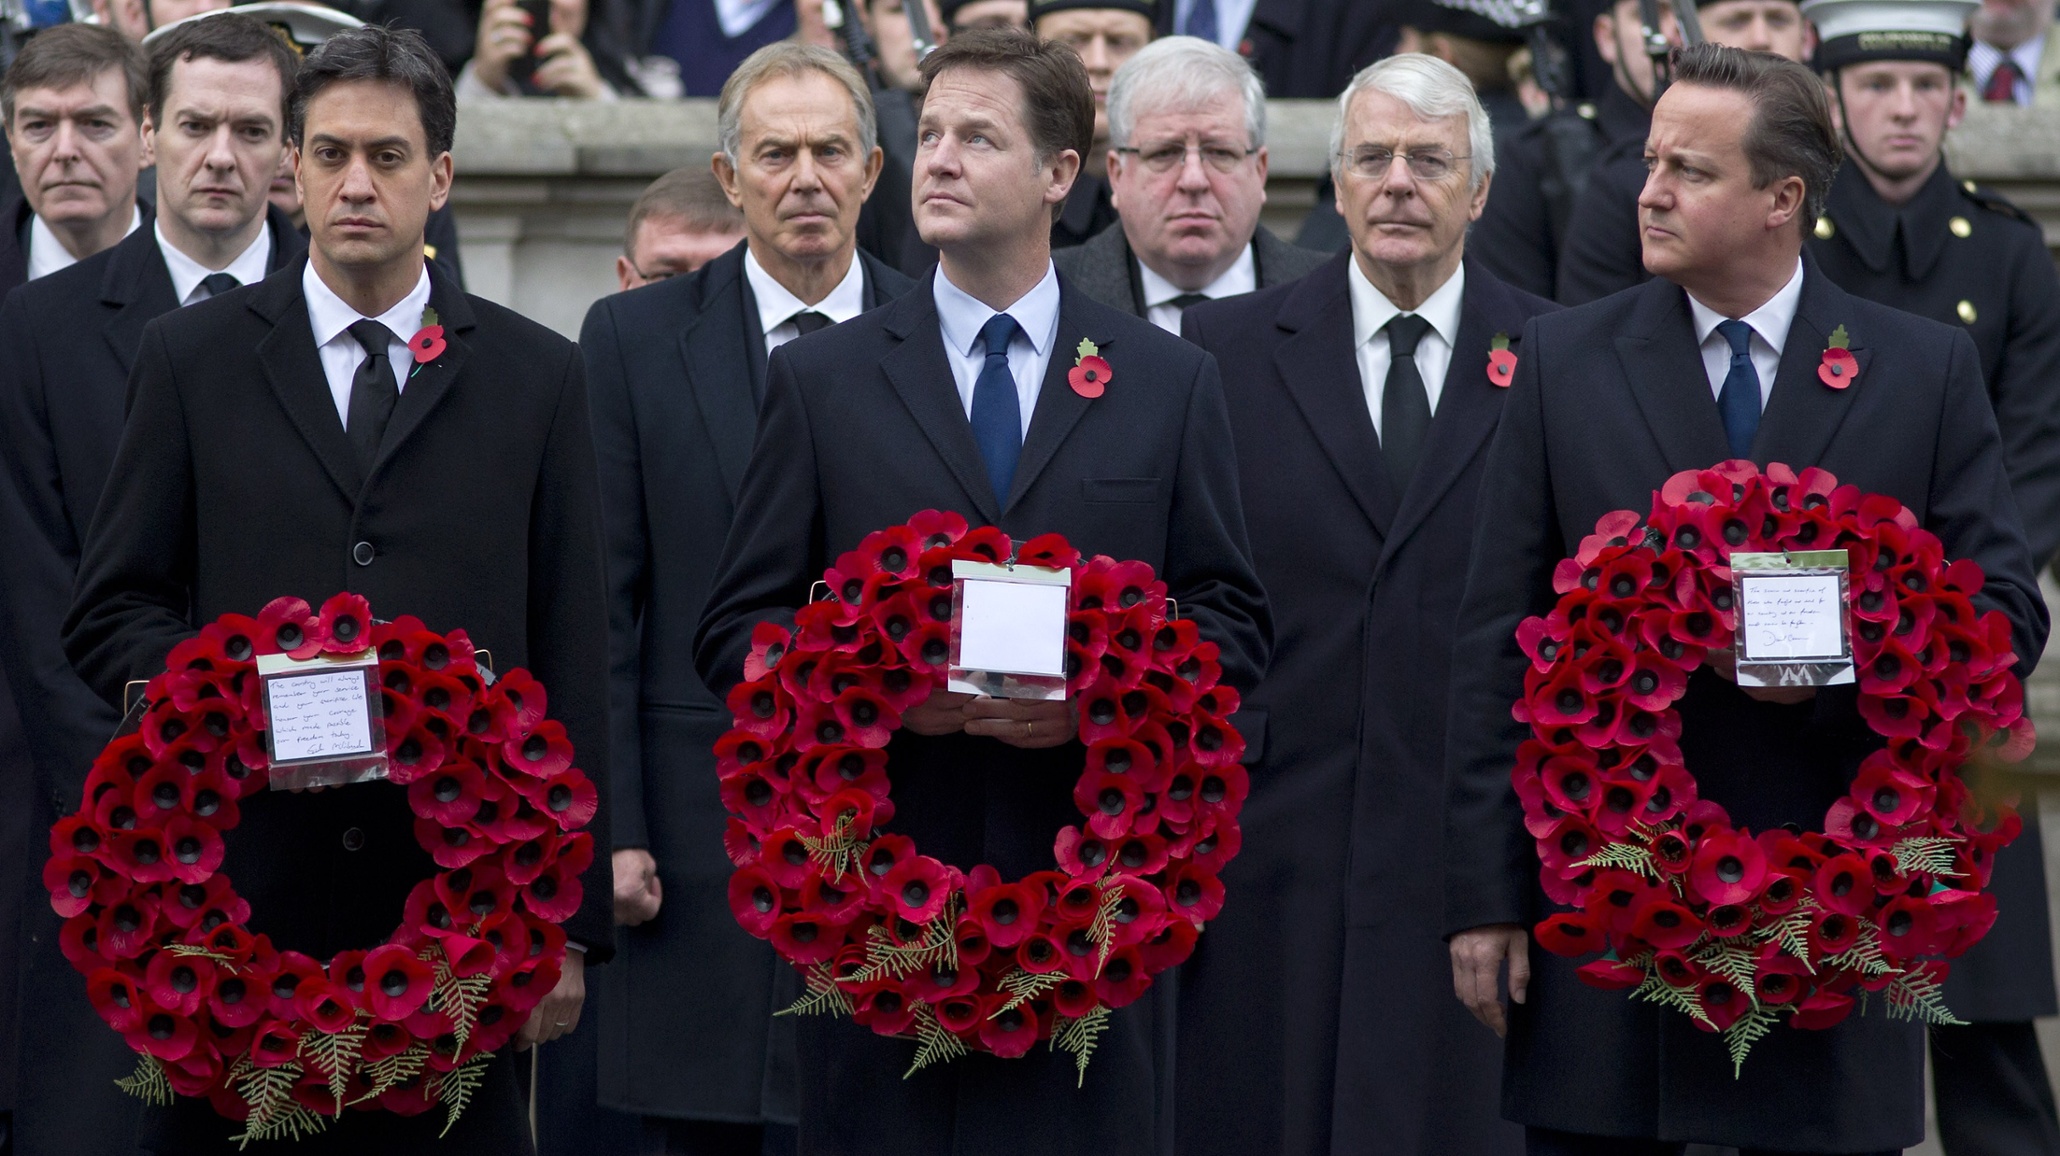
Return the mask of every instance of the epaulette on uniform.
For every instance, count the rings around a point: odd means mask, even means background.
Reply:
[[[1971,179],[1960,181],[1960,190],[1969,199],[1987,210],[2019,220],[2039,228],[2039,222],[2024,210],[1996,191],[1983,187]]]

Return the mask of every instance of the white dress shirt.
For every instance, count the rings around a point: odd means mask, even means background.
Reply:
[[[367,355],[348,327],[365,318],[324,283],[310,259],[303,272],[303,288],[317,351],[340,421],[347,427],[352,380]],[[390,310],[374,318],[394,334],[388,350],[398,391],[405,392],[414,361],[406,343],[422,326],[424,312],[429,304],[431,285],[426,264],[415,287]]]
[[[1352,304],[1355,353],[1369,410],[1377,436],[1381,431],[1385,381],[1391,364],[1390,346],[1383,327],[1401,311],[1366,278],[1356,259],[1348,261],[1348,285]],[[1413,359],[1425,386],[1431,412],[1435,414],[1450,365],[1461,316],[1465,275],[1463,264],[1413,312],[1431,325],[1417,346]]]
[[[2006,56],[2017,64],[2020,73],[2013,85],[2013,101],[2020,106],[2030,106],[2033,102],[2036,84],[2042,59],[2045,36],[2044,32],[2008,52],[1978,40],[1971,40],[1967,64],[1977,96],[1986,91],[1989,81]]]
[[[982,327],[999,312],[1007,312],[1018,325],[1008,353],[1009,370],[1016,383],[1023,434],[1026,438],[1039,394],[1054,352],[1061,292],[1055,270],[1049,263],[1044,276],[1031,290],[1004,310],[995,310],[952,284],[941,265],[937,268],[933,290],[945,348],[965,413],[971,418],[975,385],[985,362],[986,351],[980,337]]]
[[[1785,343],[1798,308],[1803,278],[1802,263],[1798,260],[1794,274],[1781,290],[1755,311],[1741,318],[1752,331],[1748,343],[1749,355],[1759,380],[1762,411],[1770,397]],[[1720,395],[1723,383],[1728,374],[1732,354],[1730,344],[1715,328],[1727,318],[1704,305],[1689,293],[1688,298],[1696,336],[1713,395]]]
[[[31,281],[71,266],[78,261],[68,250],[39,214],[32,214],[28,250],[26,258],[26,279]],[[124,238],[140,226],[140,210],[132,209],[132,219],[124,234]]]
[[[1216,43],[1233,52],[1238,52],[1257,0],[1215,0],[1218,28]],[[1176,0],[1174,32],[1184,32],[1196,0]]]
[[[212,296],[200,282],[214,272],[177,249],[167,238],[159,221],[152,225],[156,241],[173,284],[176,298],[183,307]],[[251,244],[220,271],[235,277],[240,285],[247,286],[263,280],[266,275],[271,254],[272,240],[269,227],[262,227]]]
[[[791,320],[800,311],[813,311],[828,317],[833,324],[848,321],[864,311],[864,277],[861,260],[854,251],[847,273],[822,301],[812,305],[803,302],[775,279],[757,260],[747,246],[744,262],[745,276],[756,301],[768,353],[800,335],[798,327]]]
[[[1157,274],[1140,260],[1138,266],[1148,319],[1162,329],[1177,336],[1180,332],[1182,309],[1169,302],[1187,292]],[[1257,288],[1254,248],[1248,244],[1233,265],[1215,280],[1198,291],[1212,300],[1252,292]]]

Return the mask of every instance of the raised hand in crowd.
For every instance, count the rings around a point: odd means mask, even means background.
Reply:
[[[486,0],[481,12],[473,59],[468,67],[474,79],[486,89],[506,95],[517,94],[524,60],[535,61],[528,85],[538,94],[599,100],[609,92],[581,38],[589,15],[586,0],[548,0],[548,29],[534,28],[535,11],[514,0]]]

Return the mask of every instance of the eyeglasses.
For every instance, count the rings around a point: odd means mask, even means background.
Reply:
[[[1113,150],[1121,154],[1135,155],[1150,172],[1164,174],[1184,166],[1189,154],[1198,153],[1205,164],[1219,173],[1228,174],[1233,172],[1256,151],[1215,144],[1190,145],[1178,141],[1141,147],[1123,147]]]
[[[632,259],[629,265],[643,281],[653,283],[669,279],[682,273],[687,270],[661,269],[656,272],[648,273],[644,270]]]
[[[1470,160],[1470,155],[1456,155],[1441,149],[1419,149],[1400,154],[1386,148],[1367,147],[1358,150],[1345,159],[1348,172],[1361,178],[1378,179],[1387,176],[1397,155],[1403,156],[1410,172],[1417,179],[1429,182],[1440,181],[1451,175],[1459,161]]]

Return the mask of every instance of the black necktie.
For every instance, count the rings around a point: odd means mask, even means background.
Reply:
[[[346,429],[359,454],[361,463],[369,472],[398,398],[398,389],[389,354],[394,335],[383,325],[373,320],[361,320],[349,326],[348,331],[368,354],[353,376]]]
[[[1430,328],[1430,322],[1413,314],[1396,314],[1384,327],[1389,342],[1391,359],[1383,390],[1381,449],[1397,497],[1406,491],[1416,468],[1432,416],[1427,390],[1413,357],[1419,343]]]
[[[1184,293],[1170,299],[1166,303],[1175,307],[1183,312],[1192,306],[1212,299],[1201,293]]]
[[[239,280],[226,272],[218,272],[205,275],[198,284],[207,290],[209,297],[219,296],[241,286]]]
[[[802,310],[789,317],[790,322],[795,325],[799,335],[804,336],[814,333],[832,324],[832,319],[822,313],[812,310]]]

